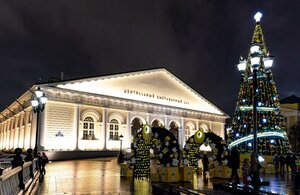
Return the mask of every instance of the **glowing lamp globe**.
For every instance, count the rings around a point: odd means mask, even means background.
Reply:
[[[257,44],[253,44],[250,48],[250,53],[253,54],[261,52],[260,51],[260,46]]]
[[[239,71],[242,72],[244,72],[246,69],[246,62],[241,56],[241,58],[237,66]]]
[[[39,98],[43,96],[43,92],[38,88],[39,89],[35,91],[35,94],[37,98]]]
[[[46,104],[48,100],[48,98],[43,95],[40,99],[40,100],[42,104]]]
[[[274,59],[274,57],[269,56],[265,58],[264,59],[264,65],[266,69],[268,69],[272,68],[273,63]]]
[[[253,71],[253,69],[257,69],[260,63],[260,57],[259,56],[255,56],[250,59],[251,63],[251,71]]]
[[[32,107],[37,107],[38,105],[38,100],[34,99],[35,100],[31,100],[31,103]]]

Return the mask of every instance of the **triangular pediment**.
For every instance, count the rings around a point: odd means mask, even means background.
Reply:
[[[81,79],[56,83],[54,87],[82,92],[128,99],[133,100],[169,106],[199,111],[221,115],[226,115],[223,112],[175,76],[164,68],[142,71],[112,75]]]

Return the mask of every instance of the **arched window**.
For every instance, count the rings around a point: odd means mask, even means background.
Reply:
[[[87,140],[91,140],[96,139],[95,136],[95,131],[94,127],[95,129],[95,124],[93,123],[95,123],[93,118],[88,116],[88,117],[85,118],[83,124],[83,138],[81,139]]]
[[[140,129],[143,127],[143,123],[141,119],[137,118],[135,118],[132,120],[131,127],[131,133],[133,137],[135,137]]]
[[[177,140],[178,138],[178,126],[176,122],[172,121],[170,124],[170,130],[174,135]]]
[[[118,120],[114,119],[113,118],[110,122],[109,127],[109,139],[112,140],[119,140],[119,124]]]
[[[152,127],[158,128],[159,127],[162,125],[159,120],[155,119],[152,123]]]

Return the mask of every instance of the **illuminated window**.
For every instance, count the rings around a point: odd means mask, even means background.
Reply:
[[[116,119],[112,119],[110,122],[109,127],[109,139],[112,140],[119,140],[119,124],[117,120]]]
[[[159,120],[155,119],[152,123],[152,127],[156,127],[157,128],[162,126],[163,125]]]
[[[140,130],[143,128],[143,124],[142,120],[138,118],[134,118],[132,121],[131,126],[131,133],[133,137],[135,137],[139,131]]]
[[[84,119],[83,128],[83,138],[81,139],[88,140],[92,140],[96,139],[94,134],[95,130],[94,128],[95,124],[94,126],[94,121],[92,117],[87,117]]]

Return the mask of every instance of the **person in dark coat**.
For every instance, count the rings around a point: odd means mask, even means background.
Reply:
[[[285,158],[286,164],[286,172],[289,173],[289,169],[291,164],[292,158],[291,160],[291,155],[289,152],[286,156],[286,160]]]
[[[203,170],[203,177],[206,177],[206,172],[208,171],[209,161],[207,155],[208,154],[204,154],[202,158]]]
[[[231,182],[233,179],[234,178],[236,179],[236,183],[239,183],[238,168],[239,170],[240,162],[240,156],[239,152],[237,148],[233,148],[231,151],[229,167],[232,169],[231,176],[229,180]]]
[[[285,156],[284,157],[282,153],[279,157],[280,167],[280,173],[283,174],[284,173],[284,169],[285,161],[286,161]]]
[[[34,157],[32,153],[33,151],[30,147],[27,151],[27,154],[25,158],[23,159],[27,162],[30,161],[33,161]]]
[[[273,157],[273,161],[275,170],[275,174],[278,174],[279,162],[279,157],[276,152]]]
[[[21,155],[22,154],[22,150],[21,148],[17,148],[14,150],[15,156],[13,158],[12,162],[11,160],[12,168],[14,168],[20,166],[22,166],[24,163],[23,159]]]
[[[40,152],[38,152],[38,158],[37,156],[38,160],[38,167],[41,175],[43,175],[43,166],[42,168],[43,161],[42,156]]]

